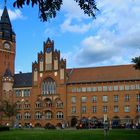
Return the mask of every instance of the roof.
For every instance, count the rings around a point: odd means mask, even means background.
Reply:
[[[2,76],[5,77],[13,77],[13,76],[9,68],[9,66],[5,71],[4,75]]]
[[[132,65],[126,65],[110,66],[95,67],[89,68],[81,68],[67,69],[67,73],[69,77],[67,84],[76,83],[93,82],[101,82],[118,81],[135,80],[140,80],[140,70],[135,70],[134,65],[130,64]]]
[[[31,87],[32,85],[32,73],[18,73],[20,74],[15,74],[14,77],[14,88],[25,87]]]

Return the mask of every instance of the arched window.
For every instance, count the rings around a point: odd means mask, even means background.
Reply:
[[[42,82],[42,87],[41,85],[42,89],[42,93],[43,95],[50,94],[55,94],[56,92],[56,85],[55,81],[51,78],[48,78]]]
[[[61,111],[57,112],[56,116],[58,120],[59,119],[63,119],[63,112],[59,112]]]
[[[59,108],[63,108],[63,103],[60,99],[56,99],[56,107]]]
[[[29,112],[25,112],[24,117],[26,119],[30,119],[31,117],[30,113]]]
[[[37,108],[41,108],[42,104],[41,105],[41,101],[36,101],[35,106]]]
[[[21,113],[17,113],[16,118],[17,120],[21,120],[22,118],[22,114]]]
[[[42,115],[40,112],[36,112],[35,115],[36,120],[37,119],[41,119]]]
[[[52,107],[52,101],[48,98],[44,100],[45,103],[45,107]]]
[[[46,119],[51,119],[52,117],[52,112],[50,111],[46,111],[45,116]]]

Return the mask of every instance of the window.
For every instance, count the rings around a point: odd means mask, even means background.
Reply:
[[[63,119],[64,115],[63,117],[63,112],[57,112],[56,116],[58,120],[59,119]]]
[[[17,90],[15,91],[16,97],[21,97],[22,95],[22,94],[21,90]]]
[[[114,112],[118,112],[119,111],[119,107],[118,106],[114,106]]]
[[[36,108],[41,108],[41,106],[42,106],[40,101],[37,101],[35,105]]]
[[[72,106],[71,111],[72,114],[76,113],[76,107],[74,106]]]
[[[76,92],[76,88],[72,88],[72,92]]]
[[[102,91],[102,86],[98,86],[98,91]]]
[[[118,89],[118,85],[115,85],[114,87],[114,91],[117,91]]]
[[[108,87],[107,86],[103,86],[103,91],[107,91],[108,89]]]
[[[105,114],[108,110],[107,109],[107,106],[103,106],[102,110]]]
[[[111,91],[113,91],[113,87],[112,86],[108,86],[108,90]]]
[[[124,107],[124,112],[130,112],[130,106],[128,105]]]
[[[47,119],[51,119],[52,117],[52,112],[51,111],[47,111],[45,115],[46,120]]]
[[[82,87],[82,92],[86,92],[86,87]]]
[[[139,101],[140,101],[140,94],[136,94],[136,100]]]
[[[21,120],[22,118],[22,114],[18,113],[17,112],[16,118],[17,120]]]
[[[41,113],[40,112],[36,112],[35,115],[35,119],[41,119],[42,117]]]
[[[140,112],[140,105],[136,105],[136,112]]]
[[[71,103],[74,104],[76,103],[76,98],[77,97],[73,96],[71,98]]]
[[[119,96],[118,95],[114,95],[114,102],[118,102],[119,98]]]
[[[77,92],[81,92],[81,88],[79,86],[77,89]]]
[[[125,90],[129,90],[129,85],[125,85]]]
[[[136,84],[136,89],[140,89],[140,84]]]
[[[92,102],[97,102],[97,96],[93,96],[92,98]]]
[[[42,82],[42,94],[44,95],[51,94],[55,94],[56,92],[56,84],[54,80],[50,78],[47,78],[46,80]]]
[[[97,87],[94,87],[92,88],[93,92],[97,91]]]
[[[82,103],[85,103],[87,99],[88,98],[84,96],[82,97],[81,98]]]
[[[59,99],[56,103],[56,107],[59,108],[63,108],[63,102],[60,100]]]
[[[29,97],[30,95],[30,90],[29,89],[25,89],[24,91],[23,89],[24,97]]]
[[[24,104],[24,109],[30,109],[30,105],[28,101],[27,100]]]
[[[125,96],[125,101],[129,101],[130,99],[130,97],[127,93]]]
[[[120,85],[119,88],[119,90],[124,90],[124,86],[122,85]]]
[[[92,108],[92,112],[95,113],[97,112],[97,106],[93,106]]]
[[[103,102],[107,102],[108,100],[108,96],[104,95],[103,97],[102,95],[102,100]]]
[[[86,106],[82,106],[81,109],[82,113],[86,113]]]
[[[28,112],[27,111],[24,115],[24,119],[30,119],[31,117],[30,113]]]
[[[52,102],[48,97],[45,101],[45,106],[49,108],[52,107]]]
[[[87,87],[87,92],[91,92],[92,90],[92,88],[91,87]]]
[[[16,108],[18,109],[22,109],[22,104],[18,101],[16,104]]]
[[[130,89],[133,90],[135,90],[135,85],[130,85]]]

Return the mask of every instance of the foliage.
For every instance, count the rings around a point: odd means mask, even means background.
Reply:
[[[13,4],[14,7],[23,8],[24,5],[29,5],[31,2],[32,7],[34,7],[34,5],[38,5],[39,11],[39,16],[42,21],[48,21],[48,19],[53,18],[57,17],[56,16],[57,11],[59,11],[61,7],[62,3],[63,5],[63,0],[15,0],[15,2]],[[73,0],[77,2],[80,7],[84,12],[86,14],[89,16],[93,16],[91,17],[95,18],[95,12],[98,10],[96,6],[95,0]]]
[[[8,117],[9,117],[10,120],[10,117],[15,116],[17,114],[16,103],[12,104],[11,104],[7,101],[5,100],[1,103],[0,108],[0,112],[2,112]]]
[[[132,58],[132,62],[136,64],[134,65],[135,69],[136,69],[140,70],[140,56],[138,57]]]

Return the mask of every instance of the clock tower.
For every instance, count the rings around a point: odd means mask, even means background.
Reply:
[[[5,75],[6,72],[7,74],[7,68],[10,73],[12,77],[14,75],[15,67],[15,62],[16,46],[16,36],[12,28],[11,22],[9,16],[8,11],[6,6],[5,6],[2,14],[0,20],[0,97],[2,96],[3,88],[3,79]]]

